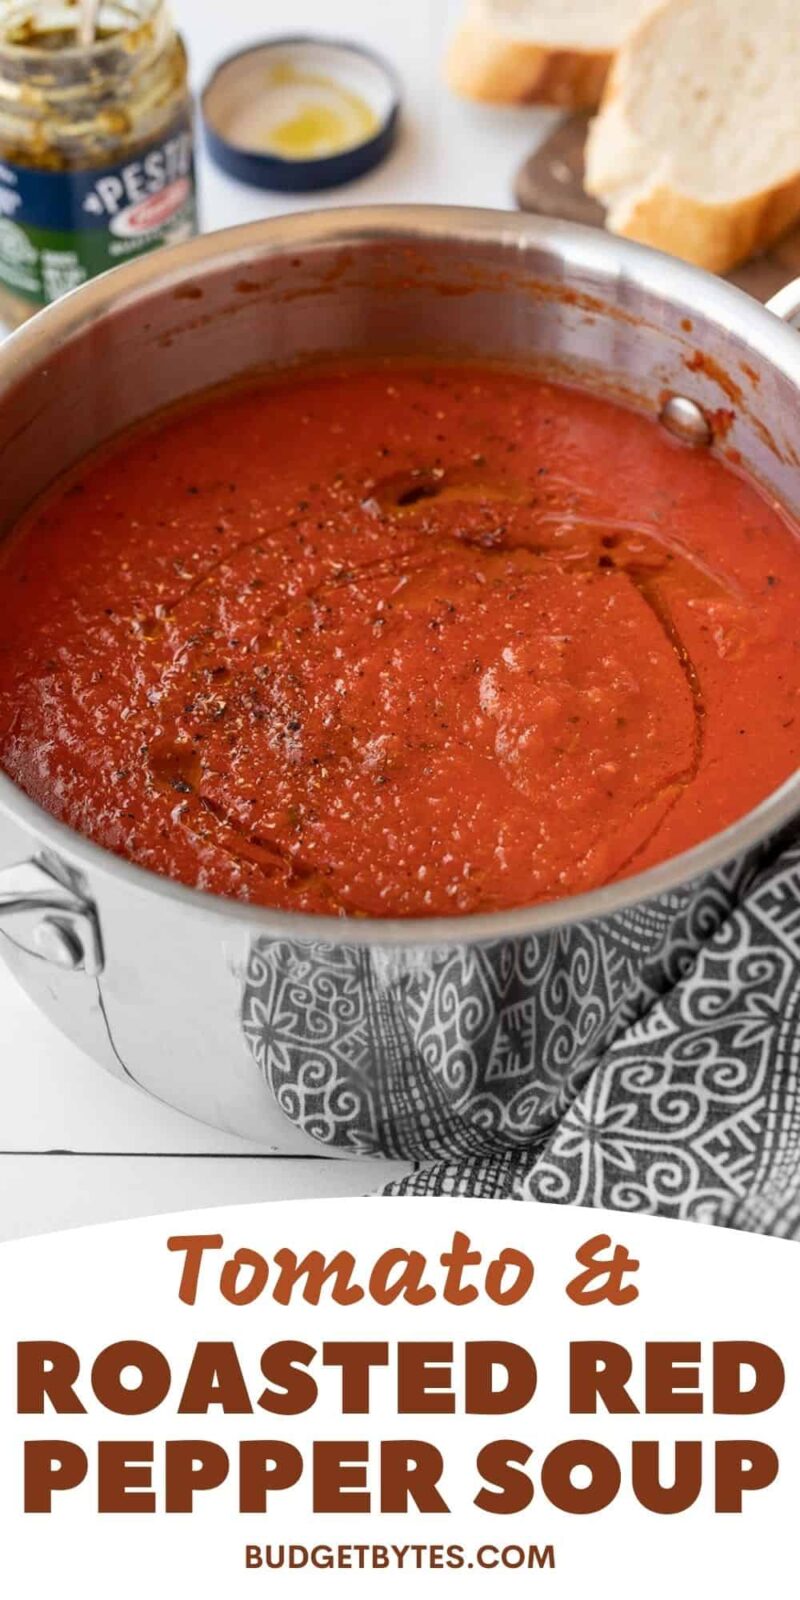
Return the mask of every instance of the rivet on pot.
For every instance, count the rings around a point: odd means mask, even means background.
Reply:
[[[671,434],[688,444],[699,447],[707,447],[713,442],[713,432],[707,417],[699,404],[688,398],[671,394],[663,404],[660,415],[660,422]]]

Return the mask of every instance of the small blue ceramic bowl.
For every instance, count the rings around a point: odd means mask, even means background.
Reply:
[[[367,173],[385,159],[395,142],[400,110],[400,84],[392,67],[378,56],[354,44],[321,38],[299,36],[276,38],[245,49],[219,63],[202,94],[201,105],[209,154],[219,167],[234,178],[257,187],[282,192],[312,192],[347,183]]]

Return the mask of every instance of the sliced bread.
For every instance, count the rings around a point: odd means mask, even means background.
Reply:
[[[574,109],[593,109],[598,105],[611,62],[625,34],[659,0],[470,0],[465,18],[453,40],[446,62],[446,77],[453,91],[469,98],[500,103],[538,102]]]
[[[614,63],[599,114],[592,125],[587,146],[586,189],[608,207],[607,224],[612,230],[720,273],[768,246],[800,216],[800,4],[795,0],[668,0],[629,34]]]

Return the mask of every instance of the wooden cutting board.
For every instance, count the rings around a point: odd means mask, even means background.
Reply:
[[[586,194],[583,188],[584,151],[589,118],[576,115],[562,122],[555,131],[521,166],[515,179],[515,195],[518,206],[523,210],[597,227],[604,227],[605,211],[598,202]],[[752,259],[727,274],[728,279],[763,302],[794,278],[800,276],[800,227],[787,235],[768,252]]]

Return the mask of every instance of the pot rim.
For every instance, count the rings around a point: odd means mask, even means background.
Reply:
[[[599,269],[635,279],[644,290],[691,313],[700,311],[780,371],[800,390],[800,340],[794,330],[740,289],[693,266],[645,247],[581,225],[496,210],[438,205],[389,205],[326,209],[278,217],[222,230],[137,258],[81,286],[36,315],[0,346],[0,398],[22,378],[45,366],[50,352],[128,299],[193,280],[201,267],[233,261],[239,269],[258,264],[275,251],[335,243],[353,246],[394,238],[405,241],[447,239],[497,244],[513,255],[531,246],[556,247],[567,269]],[[603,919],[659,896],[675,892],[769,838],[800,812],[800,769],[736,823],[685,852],[647,870],[591,892],[510,910],[465,916],[408,919],[350,918],[284,911],[216,895],[157,874],[100,846],[43,810],[0,769],[0,810],[48,847],[64,853],[83,869],[116,878],[121,886],[183,903],[188,910],[276,938],[311,943],[391,947],[460,946],[546,933],[556,929]]]

